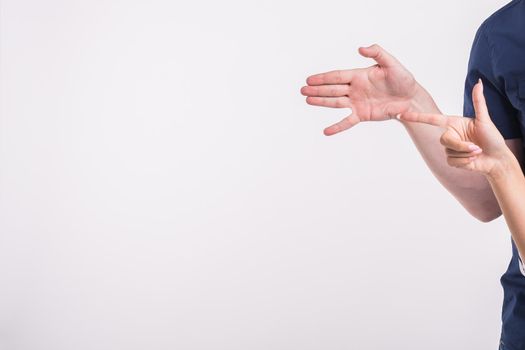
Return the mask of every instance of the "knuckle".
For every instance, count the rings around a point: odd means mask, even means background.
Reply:
[[[446,146],[446,134],[442,134],[439,140],[442,145],[445,146]]]

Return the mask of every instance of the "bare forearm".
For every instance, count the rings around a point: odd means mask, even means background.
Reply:
[[[525,254],[525,178],[519,163],[515,156],[509,150],[501,168],[486,177],[489,182],[498,201],[517,248],[523,261]]]
[[[481,174],[462,169],[451,167],[447,162],[447,157],[443,147],[440,142],[440,138],[443,133],[442,130],[431,125],[420,123],[401,121],[425,162],[431,171],[438,180],[462,205],[465,209],[475,217],[482,221],[489,221],[502,214],[494,194],[486,178]],[[435,102],[427,91],[421,86],[419,86],[419,91],[413,101],[411,109],[418,112],[437,113],[441,113]]]

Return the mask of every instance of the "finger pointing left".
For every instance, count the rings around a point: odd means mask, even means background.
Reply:
[[[398,119],[406,121],[424,123],[436,126],[446,127],[447,123],[447,116],[440,114],[424,113],[410,112],[406,112],[398,115]]]

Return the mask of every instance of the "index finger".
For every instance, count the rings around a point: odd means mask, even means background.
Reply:
[[[447,116],[440,114],[426,113],[410,112],[406,112],[398,115],[398,119],[407,121],[423,123],[441,127],[446,127],[448,119]]]
[[[306,81],[307,85],[315,85],[336,84],[346,84],[350,83],[354,74],[352,70],[334,70],[328,72],[316,74],[308,77]]]

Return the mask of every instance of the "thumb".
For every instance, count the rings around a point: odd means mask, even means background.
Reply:
[[[368,47],[360,47],[358,50],[361,55],[365,57],[374,59],[380,66],[389,67],[398,64],[398,62],[396,59],[380,46],[376,44],[374,44]]]
[[[485,98],[483,92],[483,84],[480,78],[473,88],[472,95],[473,104],[476,116],[474,117],[478,120],[482,122],[491,122],[491,120]]]

